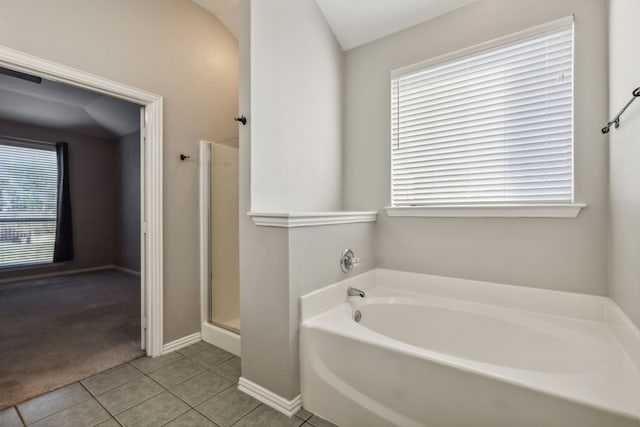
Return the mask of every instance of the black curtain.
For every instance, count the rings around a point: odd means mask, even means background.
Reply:
[[[58,174],[57,212],[56,235],[54,249],[54,262],[62,262],[72,260],[74,255],[73,242],[72,221],[69,176],[68,143],[58,142],[56,147]]]

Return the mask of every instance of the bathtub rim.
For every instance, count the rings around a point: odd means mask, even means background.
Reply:
[[[357,297],[347,297],[347,287],[353,286],[364,291],[379,287],[463,300],[530,312],[553,315],[606,324],[610,329],[636,367],[640,372],[640,330],[610,297],[504,284],[379,268],[375,268],[316,290],[300,297],[299,312],[300,325],[341,303]]]
[[[307,328],[323,330],[330,333],[337,333],[333,328],[327,327],[317,320],[321,315],[340,306],[351,307],[350,299],[359,297],[347,297],[346,290],[350,285],[366,291],[376,287],[406,291],[400,280],[390,287],[386,286],[389,278],[404,278],[410,281],[413,289],[421,285],[415,280],[441,280],[458,285],[456,291],[463,291],[470,286],[479,286],[480,293],[484,290],[495,291],[498,296],[512,296],[511,305],[505,305],[483,301],[479,303],[553,316],[557,316],[601,324],[608,328],[636,370],[640,373],[640,331],[610,297],[605,297],[535,288],[520,289],[523,287],[413,273],[383,269],[373,269],[312,292],[301,297],[300,304],[301,334]],[[394,339],[369,330],[373,334],[382,336],[383,340],[367,338],[363,340],[372,345],[381,346],[393,351],[401,351],[411,357],[419,357],[476,375],[481,375],[520,387],[525,387],[553,397],[596,408],[640,421],[640,403],[632,410],[625,410],[595,401],[589,401],[570,395],[555,393],[547,389],[519,381],[509,377],[469,366],[463,358],[442,354]],[[361,333],[354,333],[347,323],[342,323],[345,327],[338,334],[363,341]],[[570,310],[568,317],[557,310],[566,304],[577,310]],[[531,295],[537,296],[523,306],[518,298],[526,298]],[[479,302],[469,297],[478,294],[477,289],[462,300]],[[434,295],[432,286],[426,291],[416,293],[420,294]],[[544,306],[545,300],[554,303],[551,310]],[[379,283],[381,279],[385,280],[385,284]],[[452,298],[449,294],[444,298]],[[350,315],[344,316],[350,320]]]

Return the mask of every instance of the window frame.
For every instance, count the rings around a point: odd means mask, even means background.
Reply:
[[[432,205],[410,206],[393,206],[393,127],[390,119],[389,138],[389,206],[384,208],[389,216],[414,217],[536,217],[575,218],[586,205],[575,201],[576,188],[575,174],[575,75],[572,81],[572,89],[574,100],[572,108],[571,180],[572,188],[572,203],[519,203]],[[571,26],[573,30],[573,41],[574,47],[572,59],[575,74],[575,24],[574,15],[566,17],[533,27],[502,37],[412,64],[407,66],[392,70],[389,75],[389,104],[388,117],[392,118],[391,103],[393,95],[393,80],[404,75],[485,51],[495,49],[539,36]]]
[[[44,142],[6,136],[0,136],[0,145],[4,146],[43,151],[52,152],[54,157],[56,156],[56,148],[55,143]],[[0,272],[27,270],[34,268],[38,268],[57,265],[62,263],[53,261],[55,246],[55,234],[58,231],[54,231],[54,240],[51,255],[51,261],[37,261],[4,265],[0,265]],[[54,230],[57,230],[57,217],[58,213],[56,208],[54,223]],[[57,207],[58,189],[57,178],[55,182],[56,190],[56,205]],[[55,175],[58,176],[58,166],[56,161],[55,168]]]

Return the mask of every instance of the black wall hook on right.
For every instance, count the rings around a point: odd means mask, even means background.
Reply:
[[[243,115],[239,116],[241,117],[235,117],[234,120],[241,123],[243,126],[246,125],[247,121],[246,117]]]

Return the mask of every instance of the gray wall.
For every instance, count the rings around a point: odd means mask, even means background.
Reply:
[[[640,102],[636,101],[624,114],[619,129],[612,129],[609,138],[610,160],[610,187],[609,292],[611,297],[640,328],[640,166]],[[636,0],[610,0],[610,83],[610,116],[614,116],[630,98],[632,90],[640,85],[640,59],[635,41],[640,40],[640,28],[636,20],[640,13],[640,3]]]
[[[389,115],[390,101],[389,72],[394,69],[467,47],[575,13],[575,200],[589,205],[576,219],[408,218],[389,217],[381,212],[376,227],[376,259],[379,267],[512,284],[604,295],[607,291],[607,139],[599,133],[600,124],[608,113],[607,76],[607,9],[605,0],[480,0],[468,6],[403,31],[346,52],[345,73],[345,208],[352,210],[379,210],[390,204]]]
[[[116,141],[118,174],[117,180],[118,192],[117,203],[114,257],[114,264],[133,271],[140,271],[140,132],[137,131],[121,137]]]
[[[159,94],[164,98],[164,341],[169,342],[200,330],[198,222],[198,172],[196,155],[200,138],[215,141],[236,137],[238,125],[231,120],[237,113],[237,41],[214,16],[192,2],[185,0],[111,0],[107,2],[78,0],[59,0],[51,3],[38,0],[23,0],[2,2],[3,23],[0,27],[0,44],[18,50]],[[191,153],[191,161],[181,162],[178,157],[180,152]]]
[[[56,266],[4,270],[0,271],[0,280],[17,278],[25,276],[112,265],[115,247],[116,207],[118,198],[116,145],[113,141],[45,128],[5,122],[0,122],[0,134],[23,138],[54,142],[61,141],[69,143],[69,167],[74,239],[74,260]]]
[[[300,315],[299,298],[305,294],[369,270],[375,267],[373,248],[374,248],[375,223],[356,223],[348,224],[293,228],[289,230],[289,296],[290,300],[289,311],[290,320],[289,333],[291,359],[288,372],[285,378],[291,378],[292,386],[288,394],[282,394],[291,398],[300,393],[299,356],[299,335]],[[340,268],[339,263],[340,256],[346,248],[352,249],[362,262],[360,266],[345,274]]]
[[[252,19],[251,30],[252,139],[254,143],[252,151],[251,208],[255,211],[328,211],[341,209],[342,203],[342,139],[343,53],[315,0],[271,0],[251,2]]]
[[[240,128],[239,160],[240,172],[240,279],[242,334],[242,376],[290,400],[299,393],[298,343],[299,315],[298,299],[301,295],[347,277],[339,269],[338,260],[342,251],[350,246],[364,261],[363,266],[352,275],[373,268],[373,224],[356,224],[288,229],[256,226],[246,214],[252,208],[252,191],[267,191],[261,197],[268,196],[269,187],[252,187],[252,174],[257,170],[251,166],[263,152],[258,145],[264,144],[294,153],[293,157],[269,157],[272,172],[299,160],[298,168],[316,159],[319,166],[328,162],[332,164],[318,173],[314,167],[303,168],[298,176],[288,178],[299,179],[298,184],[310,183],[303,198],[296,187],[286,186],[280,189],[283,203],[279,210],[341,209],[341,189],[334,183],[340,179],[341,152],[336,153],[335,148],[340,146],[341,119],[335,119],[341,108],[341,101],[335,98],[334,90],[341,79],[335,72],[342,67],[342,54],[336,51],[337,45],[333,37],[327,37],[327,25],[313,0],[296,0],[296,6],[288,9],[287,19],[296,25],[281,25],[272,15],[277,8],[265,11],[261,1],[240,0],[240,51],[240,111],[248,115],[248,125]],[[264,87],[255,92],[258,86],[265,85],[264,76],[254,78],[257,71],[270,67],[272,75],[282,69],[282,65],[257,49],[269,40],[260,40],[259,46],[253,45],[259,37],[251,32],[257,27],[261,28],[259,34],[275,34],[279,37],[317,42],[316,37],[325,45],[320,54],[315,49],[312,64],[324,64],[314,72],[314,81],[325,82],[308,85],[287,85],[285,80],[270,97],[256,102],[258,96],[264,96]],[[278,132],[260,125],[259,116],[269,117],[274,112],[288,119],[277,124],[282,127],[291,126],[290,121],[299,116],[306,126],[297,136],[282,131],[286,138],[278,139]],[[286,62],[287,72],[294,74],[309,68],[308,57],[291,52]],[[326,83],[329,88],[329,100],[323,95],[321,113],[312,103]],[[311,146],[315,151],[315,159],[305,157],[304,149]],[[287,105],[288,100],[303,100],[293,105]],[[277,2],[281,7],[293,5],[289,2]],[[315,207],[309,200],[318,195]]]

